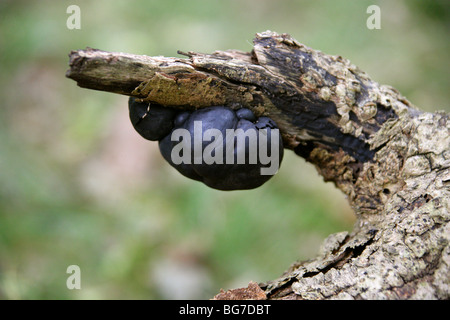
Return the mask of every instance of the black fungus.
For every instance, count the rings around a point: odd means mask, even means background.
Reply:
[[[237,190],[252,189],[260,186],[273,176],[281,163],[283,156],[283,148],[281,136],[275,137],[272,145],[272,136],[277,126],[270,118],[264,117],[257,118],[250,109],[242,108],[236,111],[227,107],[221,106],[208,107],[193,111],[182,111],[152,103],[137,102],[132,96],[129,100],[129,107],[130,119],[137,132],[146,139],[154,141],[158,140],[161,154],[166,161],[186,177],[202,182],[212,188],[223,190]],[[205,136],[205,132],[211,133],[210,137]],[[177,154],[177,160],[172,156]],[[264,175],[261,169],[266,169]]]
[[[283,146],[280,134],[272,151],[272,130],[278,128],[270,118],[264,117],[257,119],[249,109],[241,109],[235,112],[231,109],[221,106],[206,108],[191,112],[188,117],[184,114],[176,117],[174,131],[179,128],[187,130],[190,134],[189,148],[183,148],[182,152],[189,149],[190,152],[187,163],[174,164],[172,157],[172,151],[183,139],[172,141],[172,133],[159,141],[160,149],[163,156],[168,162],[182,174],[192,179],[201,181],[210,187],[221,190],[237,190],[252,189],[260,186],[271,178],[276,171],[270,174],[262,174],[261,169],[269,167],[270,163],[262,163],[259,155],[261,146],[264,141],[260,141],[260,130],[265,129],[262,133],[265,138],[265,155],[272,156],[272,152],[278,152],[277,167],[281,162],[283,155]],[[200,129],[203,134],[209,129],[216,129],[221,133],[222,141],[214,141],[218,137],[214,136],[209,140],[202,138],[196,141],[194,137],[195,128]],[[213,158],[221,145],[222,149],[221,157],[213,159],[218,160],[212,163],[206,163],[204,156],[206,150]],[[196,145],[201,144],[200,157],[197,164],[194,150]],[[232,143],[227,145],[227,129],[232,129],[235,136],[228,140]],[[232,148],[233,155],[227,159],[227,147]],[[250,136],[252,136],[254,143],[250,144]],[[201,121],[199,124],[195,125],[196,121]]]
[[[156,141],[161,139],[170,133],[174,125],[174,118],[177,112],[175,109],[164,107],[157,104],[145,102],[143,103],[137,102],[135,98],[131,97],[129,99],[129,113],[130,119],[136,131],[144,138],[152,141]]]

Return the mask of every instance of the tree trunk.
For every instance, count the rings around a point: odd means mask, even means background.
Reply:
[[[337,187],[345,193],[357,217],[357,221],[351,233],[343,232],[331,235],[325,240],[316,259],[295,263],[278,279],[259,285],[264,294],[255,290],[238,289],[220,293],[216,298],[249,297],[275,299],[450,299],[450,231],[449,227],[450,175],[450,129],[449,114],[441,112],[429,113],[418,110],[394,88],[376,83],[370,77],[341,56],[331,56],[304,46],[288,35],[268,31],[256,35],[253,52],[219,51],[212,54],[182,53],[187,59],[141,56],[90,49],[71,52],[68,77],[77,81],[79,86],[133,96],[163,105],[184,109],[193,109],[215,105],[225,105],[233,108],[248,107],[258,116],[269,116],[277,123],[283,136],[284,146],[314,164],[326,181],[333,181]],[[240,291],[243,295],[232,295]]]

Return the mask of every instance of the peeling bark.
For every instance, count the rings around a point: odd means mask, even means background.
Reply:
[[[143,100],[182,109],[195,109],[215,105],[225,105],[232,108],[248,107],[258,116],[269,116],[276,122],[283,137],[285,147],[314,164],[326,181],[331,181],[346,194],[357,218],[353,232],[330,235],[325,241],[317,258],[310,261],[294,263],[280,278],[260,285],[267,299],[450,299],[449,201],[450,197],[450,115],[443,112],[429,113],[420,111],[394,88],[376,83],[365,73],[342,57],[328,55],[299,43],[288,35],[268,31],[256,35],[253,52],[247,53],[234,50],[216,52],[212,54],[183,53],[187,58],[150,57],[88,49],[71,52],[68,77],[78,82],[81,87],[134,96]]]

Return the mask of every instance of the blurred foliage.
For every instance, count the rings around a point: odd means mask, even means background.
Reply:
[[[68,66],[67,52],[88,46],[105,50],[152,55],[176,56],[176,50],[206,52],[229,49],[251,50],[251,41],[255,33],[266,30],[289,33],[308,46],[348,58],[379,82],[396,87],[415,104],[428,111],[447,109],[449,97],[449,5],[448,1],[345,1],[341,0],[301,1],[288,0],[176,1],[23,1],[1,0],[0,5],[0,157],[0,299],[142,299],[209,298],[223,288],[246,286],[249,281],[265,281],[278,277],[294,260],[312,257],[328,233],[351,230],[354,219],[343,195],[321,179],[313,167],[288,150],[279,173],[260,189],[243,192],[219,192],[184,178],[162,161],[156,143],[145,141],[134,132],[128,121],[126,97],[82,89],[63,76]],[[378,3],[382,14],[382,30],[366,29],[366,7]],[[66,268],[73,263],[81,267],[81,290],[68,290]],[[81,7],[81,30],[68,30],[66,9],[71,3]]]

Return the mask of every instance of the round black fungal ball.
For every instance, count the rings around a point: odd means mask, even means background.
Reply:
[[[149,140],[156,141],[161,139],[170,133],[174,125],[174,118],[177,112],[175,109],[168,108],[157,104],[144,102],[145,103],[137,102],[134,97],[129,97],[129,116],[135,130],[144,138]]]
[[[181,112],[176,115],[172,132],[161,140],[159,144],[160,150],[165,159],[182,174],[192,179],[200,181],[213,188],[221,190],[235,190],[252,189],[260,186],[267,181],[276,173],[283,157],[283,148],[281,136],[278,131],[278,138],[272,143],[273,130],[278,128],[270,118],[264,117],[256,118],[251,110],[242,108],[236,111],[222,106],[203,108],[192,112]],[[214,135],[207,139],[204,135],[208,129],[215,129]],[[179,129],[190,137],[177,138],[178,129]],[[182,163],[179,159],[174,162],[172,151],[178,154],[179,158],[184,158]],[[232,129],[233,135],[227,139],[227,129]],[[262,168],[266,168],[266,174],[262,174]],[[267,152],[261,152],[261,148]],[[264,156],[263,160],[260,153]]]
[[[242,108],[236,111],[236,115],[238,118],[239,119],[245,119],[254,122],[257,120],[255,116],[251,110],[246,108]]]
[[[194,136],[195,122],[200,121],[202,133],[209,129],[219,129],[224,138],[227,128],[233,128],[238,121],[232,109],[217,106],[201,109],[191,112],[185,111],[178,114],[175,118],[175,126],[173,132],[162,139],[159,144],[160,151],[166,161],[175,168],[182,174],[189,178],[204,182],[204,178],[216,174],[225,169],[225,164],[206,164],[202,158],[200,164],[195,163],[194,151],[196,142]],[[187,143],[185,147],[181,152],[183,156],[183,152],[189,150],[186,162],[174,164],[172,157],[172,151],[174,147],[180,143],[179,140],[172,141],[172,137],[176,129],[184,129],[189,135],[189,141],[181,141]],[[207,141],[203,142],[200,136],[201,148],[201,155],[203,155],[203,151],[210,142]],[[223,146],[226,141],[220,141]]]
[[[179,112],[176,116],[174,120],[174,126],[179,127],[183,125],[183,124],[187,119],[190,116],[191,112],[187,111],[182,111],[184,112]]]
[[[176,169],[183,175],[193,180],[202,181],[203,179],[194,169],[190,163],[179,163],[175,164],[172,160],[172,156],[171,156],[174,145],[174,142],[171,141],[171,136],[170,134],[159,141],[159,148],[161,153],[163,157],[170,165]]]
[[[226,159],[222,156],[222,163],[218,163],[206,164],[203,158],[205,148],[213,141],[203,141],[202,138],[195,140],[194,131],[195,122],[201,122],[201,134],[203,134],[209,129],[215,129],[219,130],[223,139],[217,142],[222,146],[224,155],[225,157],[225,146],[226,129],[234,129],[238,121],[238,120],[233,110],[222,106],[218,106],[216,107],[209,107],[192,112],[188,119],[183,124],[181,128],[188,130],[191,135],[191,165],[195,172],[203,178],[202,181],[206,184],[210,186],[207,182],[210,177],[218,178],[225,175],[228,170],[230,169],[231,165],[226,165]],[[201,163],[196,163],[195,154],[195,144],[200,141],[201,143]],[[211,154],[215,156],[215,152]]]

